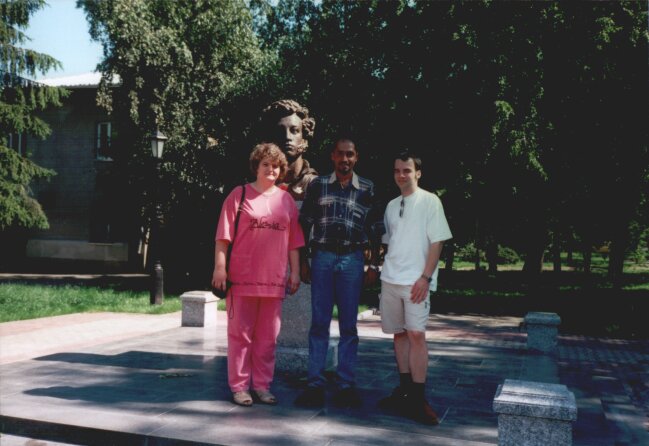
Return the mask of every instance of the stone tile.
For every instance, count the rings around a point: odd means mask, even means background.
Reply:
[[[126,408],[119,410],[102,410],[103,407],[75,404],[61,404],[60,402],[40,399],[36,401],[22,399],[18,401],[13,401],[10,407],[2,409],[4,416],[6,410],[10,412],[12,417],[38,422],[52,423],[67,426],[69,430],[75,431],[71,426],[125,432],[141,435],[145,435],[161,427],[162,422],[144,411],[137,412]]]
[[[19,436],[0,434],[0,444],[3,446],[77,446],[71,443],[66,443],[47,440],[40,440]]]
[[[162,437],[215,444],[242,445],[284,444],[289,445],[305,445],[309,444],[322,445],[328,444],[325,439],[320,440],[309,433],[317,423],[313,421],[313,417],[303,419],[276,408],[263,408],[255,406],[251,408],[236,407],[217,416],[211,415],[181,414],[175,411],[161,416],[160,420],[165,424],[152,434]],[[275,409],[270,417],[266,409]]]
[[[56,386],[37,388],[32,389],[6,397],[4,395],[0,397],[1,414],[15,416],[14,411],[22,407],[37,406],[43,410],[49,409],[55,412],[60,408],[78,409],[79,411],[95,409],[107,412],[122,412],[127,411],[135,414],[146,415],[154,415],[168,411],[168,402],[163,399],[170,395],[148,390],[140,390],[129,388],[122,388],[111,386],[100,385],[96,386],[79,387],[71,386]]]
[[[491,444],[497,444],[497,428],[498,424],[496,414],[489,410],[478,410],[452,406],[444,414],[440,426],[440,435],[445,434],[466,441],[474,441]]]
[[[495,317],[452,316],[430,317],[438,325],[429,342],[430,359],[427,382],[428,398],[443,419],[437,427],[423,426],[405,418],[380,412],[375,403],[391,391],[398,381],[390,337],[382,335],[376,320],[359,322],[360,343],[358,377],[359,389],[365,405],[359,410],[340,409],[329,406],[324,409],[298,409],[291,404],[304,384],[303,376],[276,375],[273,391],[281,400],[277,407],[256,405],[250,409],[232,405],[227,385],[225,325],[206,330],[199,328],[179,328],[74,350],[65,350],[0,367],[0,416],[23,416],[89,428],[121,430],[154,441],[181,439],[213,444],[291,444],[372,445],[417,444],[472,446],[495,444],[496,418],[491,409],[496,387],[506,379],[520,379],[528,353],[523,340],[499,337],[512,324]],[[575,394],[580,415],[574,426],[574,444],[582,446],[649,444],[645,440],[649,407],[649,342],[609,341],[583,337],[571,337],[568,344],[561,336],[556,377]],[[193,376],[159,379],[165,373],[189,374]]]

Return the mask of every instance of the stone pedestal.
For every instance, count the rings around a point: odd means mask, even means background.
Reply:
[[[306,375],[308,366],[308,336],[311,323],[311,285],[302,283],[297,293],[284,299],[282,311],[282,324],[276,351],[276,370],[287,373],[298,375]],[[330,342],[327,358],[327,369],[337,366],[337,342]]]
[[[572,446],[572,423],[577,419],[577,409],[574,394],[563,385],[514,380],[505,380],[504,384],[500,385],[494,398],[493,409],[498,415],[498,445],[503,446]]]
[[[525,323],[527,331],[527,349],[538,351],[545,353],[552,353],[556,352],[557,346],[557,341],[558,327],[561,321],[560,317],[556,313],[538,312],[530,312],[525,317]]]
[[[182,320],[181,325],[184,327],[202,327],[215,326],[217,322],[217,303],[219,300],[211,291],[190,291],[181,294],[182,310]]]
[[[550,355],[543,353],[529,350],[523,359],[521,373],[519,377],[521,380],[545,383],[560,383],[558,366],[554,355]]]

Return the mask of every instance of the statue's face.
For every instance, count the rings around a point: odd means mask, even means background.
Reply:
[[[282,149],[287,158],[290,163],[300,156],[306,149],[308,143],[303,136],[302,119],[296,114],[290,115],[280,119],[277,125],[276,142],[278,146]]]

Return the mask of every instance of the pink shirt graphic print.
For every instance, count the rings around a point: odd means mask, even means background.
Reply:
[[[232,284],[232,292],[237,296],[274,297],[284,297],[287,280],[288,251],[304,246],[304,238],[298,219],[298,211],[294,199],[286,192],[277,188],[270,194],[261,194],[247,183],[245,198],[229,266],[228,277]],[[234,223],[241,196],[241,187],[236,187],[227,197],[221,210],[216,236],[216,240],[226,240],[231,242],[234,232]]]

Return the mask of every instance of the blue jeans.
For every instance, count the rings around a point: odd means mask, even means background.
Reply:
[[[342,389],[354,386],[355,382],[354,373],[358,347],[357,321],[358,307],[363,282],[364,266],[364,259],[362,250],[343,255],[316,249],[311,262],[311,279],[312,321],[309,333],[309,352],[308,383],[309,387],[323,387],[327,383],[324,373],[329,342],[329,330],[332,317],[333,305],[337,305],[340,336],[338,347],[338,362],[336,378],[337,386]]]

